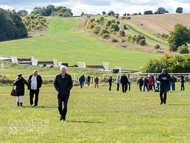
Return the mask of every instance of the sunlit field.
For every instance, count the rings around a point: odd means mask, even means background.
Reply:
[[[180,92],[180,85],[178,84],[175,92],[170,91],[168,94],[167,105],[159,105],[160,101],[158,92],[139,92],[137,85],[133,83],[131,91],[127,91],[127,93],[122,93],[120,88],[120,91],[116,91],[116,85],[113,86],[112,91],[108,91],[108,84],[101,84],[99,88],[95,90],[94,86],[81,88],[75,87],[72,89],[69,101],[66,122],[59,121],[59,115],[57,107],[57,99],[56,92],[52,84],[44,85],[40,92],[39,99],[39,106],[35,107],[29,107],[29,94],[27,89],[24,97],[23,98],[23,107],[16,107],[16,97],[11,97],[10,94],[12,87],[11,85],[0,85],[0,94],[1,98],[0,103],[0,142],[71,142],[189,142],[190,138],[190,127],[189,123],[190,119],[190,109],[189,84],[185,84],[186,88],[184,92]]]

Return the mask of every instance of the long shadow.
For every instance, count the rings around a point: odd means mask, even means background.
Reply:
[[[105,122],[100,122],[88,121],[82,121],[70,120],[66,120],[66,122],[70,122],[79,123],[92,123],[90,124],[95,123],[103,123]]]
[[[42,106],[22,106],[22,108],[56,108],[58,107],[54,107]]]

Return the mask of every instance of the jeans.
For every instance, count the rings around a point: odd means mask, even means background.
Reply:
[[[30,102],[31,106],[33,103],[34,93],[35,95],[35,106],[39,105],[38,104],[38,101],[39,89],[35,90],[30,89]]]
[[[130,87],[131,83],[129,81],[128,86],[129,86],[129,90],[130,92]]]
[[[123,93],[127,91],[127,82],[126,84],[122,84],[122,89]]]
[[[144,85],[143,91],[145,92],[145,88],[146,88],[148,92],[149,90],[148,85]]]
[[[184,91],[185,90],[184,83],[183,81],[181,84],[181,92],[183,90]]]
[[[58,110],[61,116],[61,118],[59,118],[65,120],[67,111],[67,105],[69,97],[61,97],[57,96],[58,100]],[[63,109],[62,104],[62,102],[64,107]],[[64,102],[64,103],[63,104],[63,102]]]
[[[174,82],[172,83],[171,84],[172,90],[175,91],[175,82]]]
[[[119,91],[119,88],[120,84],[117,84],[117,91]]]
[[[109,91],[111,91],[111,89],[112,83],[109,83]]]
[[[160,95],[161,105],[162,103],[166,104],[167,94],[168,88],[161,88],[160,91]],[[163,92],[164,94],[164,99],[163,96]]]

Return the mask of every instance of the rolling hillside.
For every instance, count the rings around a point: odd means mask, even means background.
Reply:
[[[186,13],[182,14],[166,14],[148,15],[143,15],[131,16],[131,20],[127,22],[129,22],[132,23],[144,30],[152,34],[161,34],[166,33],[164,34],[169,34],[169,30],[170,31],[174,29],[174,25],[180,23],[178,24],[182,24],[188,27],[189,29],[190,25],[190,13]]]
[[[47,30],[47,34],[43,36],[12,41],[0,42],[0,56],[10,57],[11,56],[17,56],[20,58],[29,58],[32,56],[40,60],[51,60],[54,58],[58,59],[58,61],[65,62],[69,63],[69,65],[73,65],[79,62],[86,62],[87,65],[100,65],[104,62],[110,62],[110,68],[115,68],[115,66],[120,66],[124,69],[133,70],[139,70],[139,67],[144,65],[148,59],[153,58],[158,58],[161,56],[157,54],[151,54],[143,52],[124,49],[117,48],[112,45],[102,42],[92,37],[86,32],[81,29],[71,30],[70,29],[78,24],[78,18],[56,18],[52,18],[48,25]]]

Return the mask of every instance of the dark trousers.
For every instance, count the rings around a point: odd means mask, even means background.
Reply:
[[[119,91],[119,86],[121,85],[117,84],[117,91]]]
[[[155,91],[155,83],[154,81],[152,86],[154,89]]]
[[[109,91],[111,91],[111,89],[112,83],[109,83]]]
[[[184,83],[183,81],[181,84],[181,92],[183,90],[184,91],[185,90]]]
[[[160,95],[161,105],[162,103],[166,104],[167,94],[168,88],[160,88]],[[163,99],[163,95],[164,93],[164,97]]]
[[[67,105],[69,97],[64,97],[66,98],[60,97],[58,95],[57,99],[58,97],[58,109],[61,116],[61,118],[59,118],[65,120],[67,111]],[[63,106],[61,105],[63,104]],[[64,108],[62,107],[64,106]],[[64,102],[65,103],[63,103],[63,102]]]
[[[144,85],[143,91],[145,92],[145,88],[146,88],[148,92],[149,90],[148,85]]]
[[[127,91],[127,84],[122,84],[122,89],[123,93]]]
[[[149,85],[149,90],[152,90],[152,85]]]
[[[142,86],[144,85],[139,85],[140,92],[141,90],[142,92]]]
[[[30,89],[30,102],[31,106],[33,103],[34,93],[35,95],[35,105],[37,106],[38,105],[38,101],[39,89],[35,90]]]

